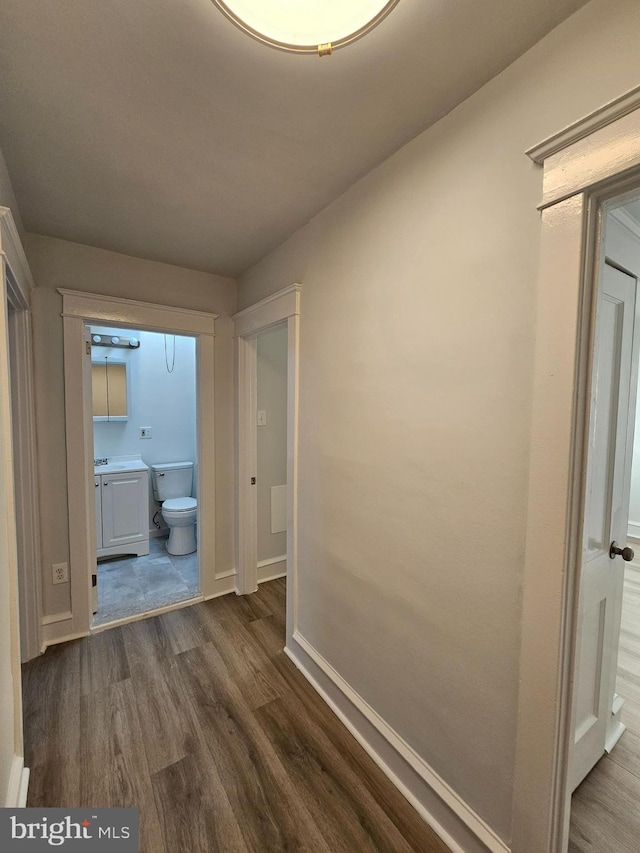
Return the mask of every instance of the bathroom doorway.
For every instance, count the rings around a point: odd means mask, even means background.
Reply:
[[[640,794],[640,618],[637,611],[640,588],[640,413],[637,408],[640,341],[640,197],[637,191],[606,203],[603,214],[602,265],[598,282],[589,430],[588,459],[581,564],[569,784],[572,794],[568,853],[596,849],[601,853],[630,853],[636,850],[640,823],[635,805]]]
[[[93,324],[88,329],[91,341],[91,379],[97,568],[93,596],[92,629],[200,597],[200,583],[196,533],[197,515],[197,455],[196,338],[191,336]]]
[[[125,337],[135,338],[136,333],[153,332],[168,336],[167,359],[172,366],[171,335],[191,337],[195,342],[196,382],[196,442],[197,522],[195,528],[199,569],[199,595],[186,600],[187,604],[232,592],[235,588],[235,571],[216,571],[215,461],[216,453],[214,408],[215,350],[215,314],[62,289],[63,305],[65,404],[70,561],[71,609],[70,617],[56,638],[70,639],[123,622],[146,617],[150,613],[160,612],[158,608],[118,619],[93,627],[94,596],[92,583],[97,583],[96,474],[94,450],[92,391],[92,342],[88,328],[116,329]],[[151,439],[137,438],[141,445],[152,444],[155,436],[153,424],[135,422],[135,429],[151,426]],[[120,510],[127,501],[111,499],[114,510]],[[159,609],[171,609],[186,605],[182,602],[164,605]],[[133,494],[135,484],[125,483],[122,488]],[[162,362],[165,372],[163,339]]]

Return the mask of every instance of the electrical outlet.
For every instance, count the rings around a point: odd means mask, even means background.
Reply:
[[[151,439],[152,437],[152,428],[150,427],[140,427],[140,439]]]
[[[259,410],[257,413],[257,426],[266,426],[267,422],[267,412],[264,410]]]
[[[52,583],[55,584],[68,583],[68,563],[64,562],[57,564],[52,564]]]

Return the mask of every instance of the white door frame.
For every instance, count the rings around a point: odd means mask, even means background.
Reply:
[[[71,636],[87,635],[91,628],[91,591],[89,567],[96,561],[94,506],[93,423],[89,404],[90,389],[85,381],[84,325],[90,323],[194,336],[196,340],[198,490],[198,546],[202,599],[214,597],[233,588],[227,575],[217,577],[215,567],[215,458],[214,425],[214,362],[215,314],[63,289],[59,289],[63,299],[65,399],[71,595],[72,614]]]
[[[20,630],[21,659],[26,662],[42,652],[41,632],[42,588],[35,417],[30,295],[35,285],[10,209],[0,206],[0,253],[5,263],[3,303],[12,307],[8,320],[11,331],[10,339],[11,401],[13,417],[20,427],[13,439],[13,460],[16,506],[16,533],[18,557]]]
[[[528,513],[524,579],[518,732],[517,732],[512,853],[565,853],[571,802],[566,789],[571,730],[571,703],[580,567],[589,406],[590,375],[598,275],[604,259],[601,249],[602,204],[640,185],[640,86],[526,153],[543,167],[541,250],[538,286]]]
[[[237,593],[248,594],[257,591],[257,489],[250,479],[257,476],[257,428],[256,423],[257,385],[256,338],[259,333],[286,321],[288,334],[287,404],[287,633],[290,638],[296,623],[297,579],[297,533],[298,513],[297,500],[298,454],[299,325],[301,285],[294,284],[233,315],[236,344],[237,391],[236,445],[237,451],[237,484]]]

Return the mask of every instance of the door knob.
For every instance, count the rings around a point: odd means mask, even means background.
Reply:
[[[622,556],[624,561],[629,562],[634,559],[634,551],[629,547],[620,548],[615,540],[611,544],[609,554],[610,558],[613,559],[618,555]]]

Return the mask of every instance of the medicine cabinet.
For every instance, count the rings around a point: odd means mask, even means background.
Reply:
[[[92,385],[93,417],[94,421],[107,422],[122,422],[128,420],[128,397],[127,364],[109,359],[92,362]]]

